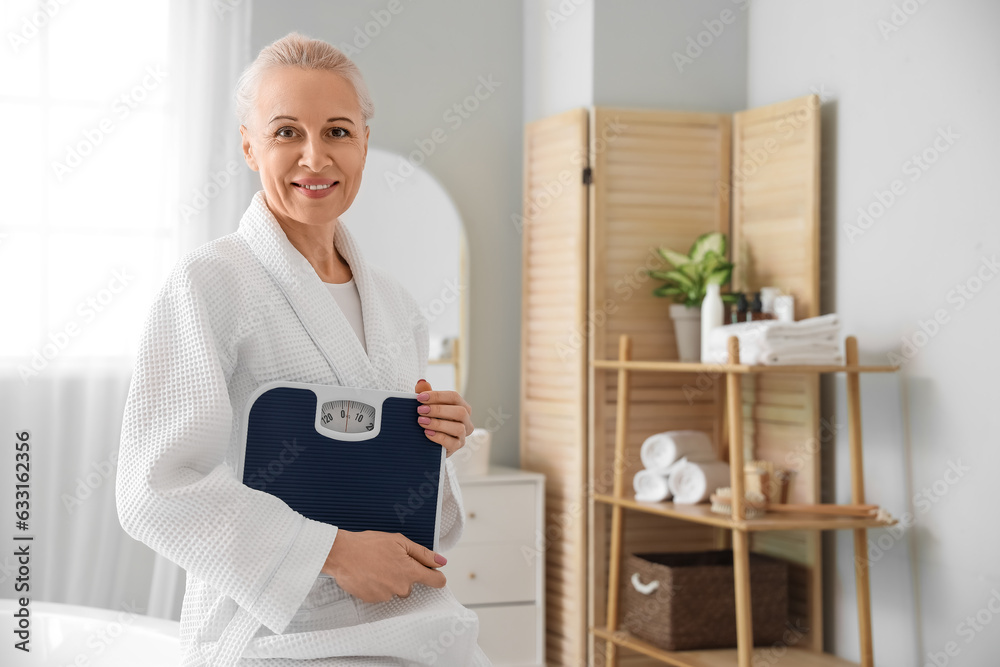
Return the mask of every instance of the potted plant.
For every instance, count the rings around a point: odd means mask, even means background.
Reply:
[[[725,259],[726,246],[726,236],[718,231],[701,235],[695,240],[687,254],[680,253],[664,247],[657,248],[660,256],[672,266],[671,270],[649,270],[650,277],[665,281],[663,285],[653,290],[654,295],[673,298],[675,302],[670,308],[670,315],[674,323],[679,359],[683,361],[696,361],[700,360],[701,308],[708,284],[727,285],[731,277],[733,265]],[[735,294],[721,294],[722,302],[729,303],[735,302]]]

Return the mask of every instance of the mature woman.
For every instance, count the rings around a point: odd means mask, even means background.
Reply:
[[[243,485],[234,472],[241,457],[239,434],[246,400],[261,384],[276,380],[420,392],[415,419],[424,429],[429,445],[456,452],[472,429],[470,406],[454,391],[433,391],[425,380],[429,330],[415,300],[398,282],[366,262],[339,216],[351,205],[359,189],[368,146],[372,102],[356,65],[331,45],[292,34],[264,48],[240,79],[236,96],[246,163],[260,174],[263,190],[255,195],[236,232],[202,246],[182,259],[158,294],[147,319],[125,411],[117,485],[118,512],[125,531],[187,570],[187,585],[180,622],[184,665],[431,665],[490,665],[477,644],[478,619],[445,588],[444,558],[398,534],[349,531],[305,518],[276,497]],[[448,460],[439,544],[442,551],[455,544],[462,532],[464,512],[453,466]]]

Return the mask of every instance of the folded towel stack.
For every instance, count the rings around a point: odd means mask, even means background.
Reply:
[[[633,484],[637,500],[645,502],[657,502],[670,499],[672,486],[671,477],[678,471],[692,466],[711,465],[718,462],[710,436],[703,432],[691,430],[678,430],[659,433],[650,436],[643,442],[640,452],[640,457],[644,466],[634,477]]]
[[[708,362],[725,363],[728,358],[728,339],[733,335],[739,339],[741,363],[771,365],[817,364],[843,365],[844,359],[841,349],[839,319],[835,313],[793,322],[784,322],[776,320],[764,320],[725,325],[713,328],[708,337]]]

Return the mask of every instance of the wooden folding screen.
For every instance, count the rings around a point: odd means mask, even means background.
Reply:
[[[653,289],[662,283],[646,276],[646,270],[669,268],[655,251],[661,245],[685,253],[697,237],[709,231],[729,232],[729,209],[722,197],[730,172],[730,116],[720,114],[595,108],[592,114],[591,132],[593,183],[591,190],[589,317],[591,321],[590,358],[616,358],[619,333],[631,334],[635,360],[670,360],[678,357],[669,307],[673,301],[653,295]],[[722,383],[710,380],[700,385],[695,374],[636,374],[632,377],[630,420],[627,431],[629,457],[624,463],[627,480],[643,467],[637,455],[642,441],[650,434],[671,429],[696,429],[721,434],[722,419],[715,400]],[[718,539],[713,528],[632,512],[625,523],[624,552],[701,550],[714,548]],[[591,469],[609,473],[594,480],[594,492],[611,493],[617,373],[604,371],[591,371]],[[605,625],[609,507],[599,504],[591,518],[591,623]],[[600,665],[604,642],[589,647]]]
[[[665,360],[678,358],[668,300],[651,295],[657,284],[644,271],[664,266],[654,249],[661,245],[685,252],[696,237],[708,231],[730,232],[735,291],[775,285],[796,296],[796,318],[819,314],[818,194],[819,190],[819,99],[813,96],[734,115],[603,108],[575,110],[526,125],[524,152],[524,214],[517,222],[523,234],[521,400],[521,466],[547,475],[545,534],[526,553],[546,558],[547,663],[553,665],[601,664],[601,649],[587,642],[587,623],[602,625],[606,592],[607,512],[603,506],[590,513],[588,493],[609,491],[612,477],[591,479],[590,470],[612,470],[615,373],[588,370],[588,359],[617,357],[617,335],[631,334],[634,359]],[[796,469],[794,500],[813,503],[819,500],[818,382],[798,375],[770,375],[744,385],[746,436],[756,455]],[[639,469],[638,446],[652,432],[685,428],[709,430],[722,452],[725,446],[723,383],[710,375],[634,374],[626,478]],[[754,536],[753,548],[793,561],[791,616],[814,630],[805,643],[819,649],[822,642],[820,540],[816,533],[782,533]],[[625,552],[697,550],[720,546],[720,535],[713,529],[649,515],[630,514],[625,525]]]
[[[794,296],[796,320],[820,315],[819,195],[820,189],[820,113],[818,96],[812,95],[733,114],[733,175],[732,179],[733,253],[741,269],[735,273],[734,291],[773,285]],[[818,375],[749,375],[744,381],[745,414],[752,416],[753,440],[756,456],[794,470],[792,502],[811,503],[820,502],[820,445],[832,441],[832,433],[820,432]],[[795,564],[790,569],[790,619],[811,631],[800,644],[822,650],[822,580],[821,541],[819,532],[754,533],[751,543],[753,550],[779,556]]]
[[[587,481],[586,384],[587,186],[583,182],[588,161],[588,112],[580,108],[527,125],[524,146],[524,214],[520,224],[522,236],[522,339],[520,423],[522,468],[546,474],[546,524],[544,534],[524,553],[546,559],[546,649],[549,665],[585,665],[586,613],[586,487]]]

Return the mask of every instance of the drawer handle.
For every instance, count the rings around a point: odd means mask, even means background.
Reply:
[[[635,572],[631,578],[631,582],[636,591],[644,595],[649,595],[659,588],[660,582],[656,580],[654,580],[647,584],[642,584],[639,573]]]
[[[470,572],[469,575],[469,579],[472,580],[476,579],[476,575],[474,572]]]
[[[469,512],[468,514],[468,518],[471,519],[475,519],[476,517],[476,513],[474,512]]]

